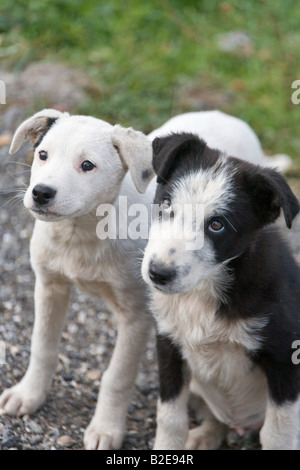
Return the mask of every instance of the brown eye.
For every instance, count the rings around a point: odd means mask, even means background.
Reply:
[[[39,150],[39,156],[40,160],[44,161],[47,160],[48,156],[48,153],[45,151],[41,150],[40,152]]]
[[[212,232],[220,232],[224,230],[224,226],[220,221],[216,219],[217,220],[213,220],[208,227],[208,229]]]

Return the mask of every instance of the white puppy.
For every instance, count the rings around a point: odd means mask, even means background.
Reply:
[[[265,158],[257,138],[251,129],[242,121],[217,111],[188,114],[176,117],[148,137],[134,130],[111,125],[101,120],[85,116],[74,116],[54,110],[43,110],[27,120],[17,129],[11,145],[10,153],[16,153],[28,138],[35,148],[30,185],[24,199],[25,207],[37,218],[31,243],[31,262],[36,276],[35,297],[35,322],[33,331],[30,363],[27,371],[21,382],[4,392],[0,398],[0,407],[3,413],[20,415],[32,413],[40,407],[46,398],[56,366],[60,334],[63,327],[68,304],[70,290],[72,283],[91,296],[102,296],[116,315],[118,322],[118,333],[116,345],[109,367],[103,375],[95,414],[85,433],[84,441],[87,449],[115,449],[120,448],[124,434],[126,412],[141,356],[145,347],[151,321],[147,307],[148,301],[145,285],[141,284],[139,258],[147,240],[122,237],[100,239],[97,230],[99,220],[96,211],[100,204],[111,204],[118,209],[120,195],[127,197],[128,206],[134,203],[144,203],[148,209],[154,197],[155,181],[146,189],[152,177],[152,139],[157,136],[180,130],[196,132],[209,142],[213,136],[219,135],[218,146],[232,155],[239,154],[256,163],[265,164]],[[126,213],[119,216],[126,221]]]
[[[36,218],[31,244],[31,262],[36,276],[35,297],[35,322],[33,331],[30,363],[27,371],[20,383],[3,393],[0,399],[0,406],[6,414],[19,415],[33,413],[45,400],[56,367],[59,341],[67,310],[71,285],[74,284],[90,296],[102,296],[117,316],[118,324],[118,337],[110,364],[103,376],[95,415],[85,434],[85,446],[90,449],[116,449],[121,446],[124,430],[126,413],[138,367],[147,339],[151,318],[147,311],[146,293],[140,277],[139,260],[146,240],[116,239],[99,240],[96,231],[99,219],[96,215],[96,208],[101,204],[114,204],[117,208],[119,194],[126,196],[128,205],[139,202],[149,206],[154,195],[149,191],[148,195],[139,194],[144,192],[152,176],[151,162],[152,154],[151,141],[140,132],[111,125],[92,117],[74,116],[54,110],[43,110],[24,122],[17,130],[11,145],[10,153],[15,153],[28,138],[35,147],[30,183],[24,198],[24,205]],[[125,176],[129,167],[131,172]]]
[[[247,123],[233,116],[228,115],[218,110],[212,110],[203,112],[191,112],[176,116],[168,121],[158,129],[153,131],[149,136],[151,139],[166,135],[172,132],[188,132],[197,134],[206,141],[207,145],[213,148],[217,148],[232,156],[236,156],[255,164],[274,167],[283,172],[290,168],[292,164],[291,158],[284,154],[277,154],[270,157],[265,156],[259,139]]]

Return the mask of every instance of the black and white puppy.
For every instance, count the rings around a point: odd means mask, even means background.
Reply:
[[[155,139],[153,164],[158,184],[154,203],[160,206],[153,221],[142,267],[143,278],[152,287],[152,309],[158,326],[158,347],[160,382],[155,449],[210,449],[219,447],[228,428],[232,428],[241,434],[252,429],[260,429],[260,440],[263,449],[297,449],[299,395],[300,389],[300,366],[292,363],[293,342],[300,339],[300,271],[287,246],[272,223],[278,218],[282,209],[287,227],[291,227],[293,219],[299,211],[299,203],[284,178],[275,170],[254,165],[211,149],[194,134],[180,133]],[[188,418],[187,403],[191,391],[200,397],[205,409],[205,418],[201,425],[188,433]],[[204,210],[187,211],[187,207],[199,207]]]

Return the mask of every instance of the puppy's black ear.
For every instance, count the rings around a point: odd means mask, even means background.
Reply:
[[[171,175],[179,164],[185,159],[190,156],[193,160],[195,156],[203,153],[206,148],[206,144],[196,135],[189,133],[176,133],[163,137],[156,137],[152,143],[153,153],[153,158],[152,163],[154,170],[157,175],[157,183],[164,183]]]
[[[299,202],[285,179],[282,175],[275,170],[266,168],[257,167],[253,166],[253,168],[247,170],[244,174],[244,182],[247,192],[251,195],[253,203],[254,210],[262,226],[273,222],[279,217],[281,208],[282,209],[287,227],[291,228],[293,220],[300,210]]]

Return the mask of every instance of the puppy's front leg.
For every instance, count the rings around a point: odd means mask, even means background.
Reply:
[[[165,336],[157,335],[157,349],[159,366],[160,394],[157,407],[157,426],[154,449],[157,450],[183,450],[184,448],[188,433],[188,416],[187,405],[189,394],[189,390],[185,364],[179,350],[169,338]]]
[[[50,386],[57,362],[58,346],[60,335],[68,305],[70,289],[69,284],[61,278],[53,280],[42,280],[41,276],[37,275],[35,287],[35,319],[32,337],[30,362],[26,373],[20,382],[11,388],[4,391],[0,398],[0,408],[2,413],[13,415],[22,415],[32,413],[41,406],[45,399]]]
[[[149,332],[152,324],[152,320],[140,312],[138,318],[134,318],[127,312],[118,312],[118,331],[117,340],[109,366],[102,376],[101,384],[96,409],[91,422],[85,432],[84,439],[85,448],[91,450],[104,450],[119,449],[122,443],[124,434],[127,411],[139,365],[146,346]]]
[[[267,402],[267,406],[264,424],[260,432],[260,439],[263,450],[297,450],[299,444],[298,440],[299,426],[299,399],[293,402],[288,402],[278,405],[269,397]]]

